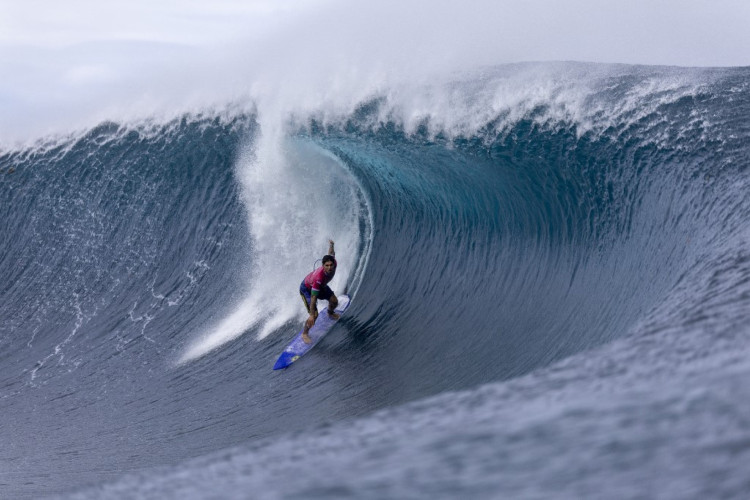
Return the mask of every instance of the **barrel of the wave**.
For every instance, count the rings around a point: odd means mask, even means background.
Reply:
[[[326,313],[320,314],[319,318],[309,331],[309,335],[311,339],[311,343],[305,343],[302,337],[304,328],[300,331],[280,355],[273,368],[275,370],[284,369],[296,361],[302,356],[308,352],[328,333],[338,320]],[[346,310],[349,307],[350,299],[348,295],[343,294],[338,297],[338,305],[335,311],[340,317]]]

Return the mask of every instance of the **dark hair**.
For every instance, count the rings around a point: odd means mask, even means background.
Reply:
[[[331,255],[325,255],[322,259],[322,264],[324,265],[328,262],[330,261],[334,263],[335,266],[336,264],[335,258]]]

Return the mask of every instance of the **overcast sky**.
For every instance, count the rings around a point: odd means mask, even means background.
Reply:
[[[408,1],[373,0],[369,2],[321,0],[69,0],[57,2],[45,0],[0,0],[0,43],[4,50],[17,46],[56,47],[101,40],[204,44],[267,36],[291,21],[325,22],[319,28],[343,34],[377,38],[386,43],[394,34],[398,41],[426,37],[442,46],[471,39],[512,46],[515,53],[501,52],[503,58],[517,60],[540,59],[571,59],[604,62],[632,62],[650,64],[702,65],[749,65],[750,58],[750,2],[743,0],[570,0]],[[357,22],[356,31],[341,23]],[[316,26],[305,26],[313,34]]]
[[[60,124],[60,115],[77,116],[122,111],[122,100],[137,99],[143,110],[173,105],[168,101],[202,101],[234,97],[260,81],[271,87],[323,75],[360,84],[357,79],[389,74],[407,78],[432,71],[457,70],[470,66],[527,61],[574,60],[596,62],[691,66],[750,66],[750,0],[473,0],[449,1],[255,0],[0,0],[0,140],[16,129],[41,123]]]

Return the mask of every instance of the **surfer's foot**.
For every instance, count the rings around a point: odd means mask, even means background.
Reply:
[[[312,342],[312,340],[308,333],[303,332],[302,336],[302,340],[307,344],[311,344]]]
[[[328,314],[332,319],[337,320],[340,318],[340,315],[330,310],[327,310]]]

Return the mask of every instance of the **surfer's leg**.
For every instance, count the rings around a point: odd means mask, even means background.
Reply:
[[[309,302],[305,296],[304,294],[300,293],[301,298],[303,302],[306,311],[309,315]]]
[[[299,293],[303,301],[305,309],[308,314],[310,313],[310,304],[312,299],[310,291],[306,287],[303,280],[299,288]]]
[[[328,307],[327,311],[330,317],[334,319],[339,319],[340,316],[334,311],[338,305],[338,299],[329,287],[326,287],[325,294],[326,292],[326,297],[324,297],[328,302]]]
[[[308,314],[310,313],[310,308],[311,298],[310,293],[304,286],[304,281],[300,287],[300,296],[303,301],[305,309]],[[310,344],[313,340],[308,336],[309,328],[305,321],[302,334],[302,338],[305,343]]]
[[[329,314],[334,313],[335,310],[338,305],[338,301],[336,296],[332,295],[329,299],[328,310]]]
[[[307,322],[305,322],[301,336],[303,341],[307,344],[311,344],[312,340],[309,335],[309,329],[311,329],[307,326]]]

